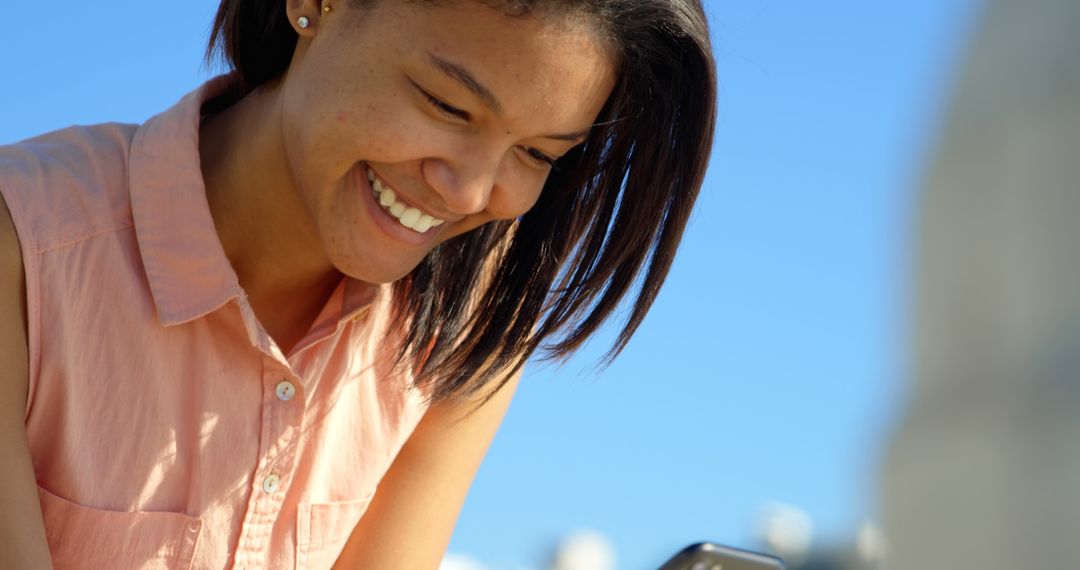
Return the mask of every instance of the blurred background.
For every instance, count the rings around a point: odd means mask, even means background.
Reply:
[[[887,549],[878,505],[880,471],[907,404],[914,253],[920,191],[938,143],[952,88],[982,3],[976,0],[799,1],[795,0],[706,0],[719,70],[720,98],[718,133],[706,186],[665,290],[626,352],[606,370],[596,366],[614,334],[610,328],[566,365],[532,365],[471,492],[444,563],[444,569],[654,568],[686,544],[703,540],[785,554],[793,568],[875,568]],[[0,144],[76,123],[143,122],[216,73],[201,60],[216,1],[91,3],[55,0],[12,13],[1,41],[6,55],[1,88]]]

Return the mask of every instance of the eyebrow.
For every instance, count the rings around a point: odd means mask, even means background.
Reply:
[[[471,92],[496,113],[501,115],[503,111],[502,105],[491,91],[477,80],[468,70],[461,66],[427,51],[428,61],[431,65],[459,83]],[[588,136],[592,128],[583,131],[571,133],[544,135],[543,138],[574,142],[584,141]]]
[[[502,106],[498,100],[491,91],[484,86],[467,70],[461,66],[446,60],[430,52],[427,52],[428,62],[448,76],[461,84],[475,95],[494,111],[498,114],[502,114]]]

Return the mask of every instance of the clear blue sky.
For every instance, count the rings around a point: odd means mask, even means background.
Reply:
[[[498,567],[539,567],[549,547],[570,529],[593,528],[609,536],[617,548],[620,568],[648,568],[687,542],[706,539],[754,547],[753,523],[762,504],[776,500],[801,507],[812,516],[822,540],[841,540],[874,511],[874,475],[904,398],[905,306],[918,186],[977,0],[830,1],[708,0],[721,84],[719,131],[706,187],[665,290],[632,344],[615,364],[598,374],[593,368],[611,336],[603,336],[565,367],[534,367],[526,379],[470,495],[450,548]],[[0,144],[74,123],[139,122],[164,109],[212,73],[200,60],[216,1],[92,3],[56,0],[11,13],[2,40],[6,63],[0,85]]]

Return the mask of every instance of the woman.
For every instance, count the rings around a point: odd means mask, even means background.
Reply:
[[[0,567],[54,567],[340,568],[432,568],[438,565],[466,491],[509,402],[523,362],[539,348],[555,359],[570,355],[632,291],[634,307],[610,355],[617,354],[642,320],[664,279],[701,183],[712,135],[715,82],[703,11],[697,0],[490,1],[222,0],[211,40],[235,68],[145,124],[71,128],[0,149],[0,188],[7,211],[0,218],[0,362],[4,363],[1,455],[7,468],[0,492]]]

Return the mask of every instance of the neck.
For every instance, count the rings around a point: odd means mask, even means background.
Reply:
[[[289,170],[280,127],[280,88],[272,86],[259,88],[220,112],[207,118],[200,129],[200,155],[208,202],[221,243],[256,314],[267,331],[285,352],[301,339],[342,277],[326,257],[322,243],[305,211]]]

